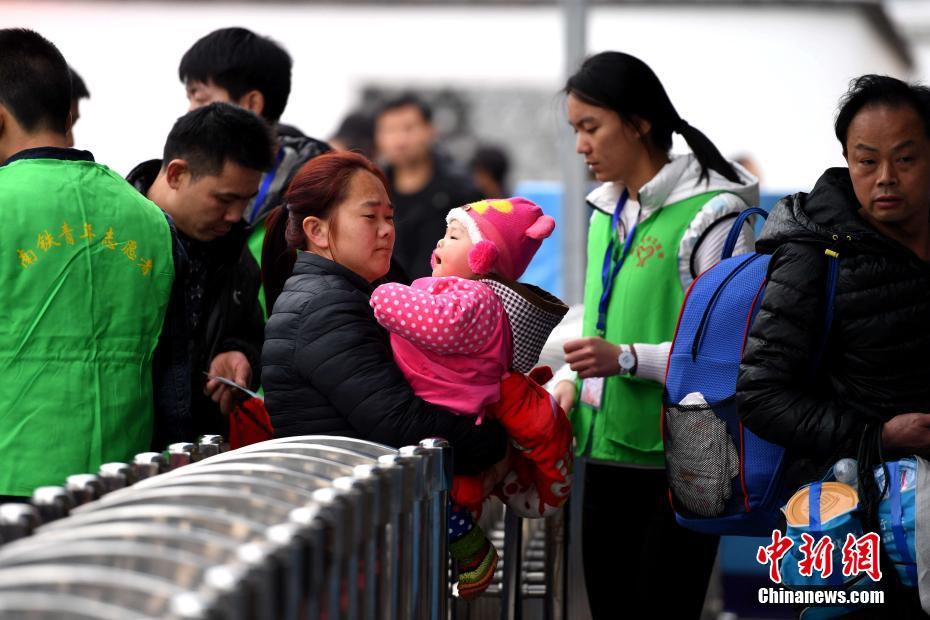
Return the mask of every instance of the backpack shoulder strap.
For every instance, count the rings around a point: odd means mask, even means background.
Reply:
[[[751,207],[744,210],[738,214],[730,230],[722,251],[721,260],[727,259],[731,257],[737,242],[743,225],[750,216],[759,215],[764,218],[767,218],[768,212],[761,208],[757,207]]]

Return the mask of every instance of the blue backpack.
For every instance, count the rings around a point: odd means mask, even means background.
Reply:
[[[738,215],[724,246],[721,262],[699,276],[686,293],[668,364],[662,421],[662,429],[671,502],[680,526],[711,535],[769,536],[780,520],[780,509],[789,494],[782,483],[783,448],[763,440],[744,427],[737,412],[735,395],[739,367],[745,343],[765,290],[770,255],[754,253],[731,257],[743,224],[752,215],[768,216],[761,208],[748,208]],[[838,266],[838,254],[827,249],[829,262],[825,327],[819,352],[810,367],[816,373],[830,327]]]

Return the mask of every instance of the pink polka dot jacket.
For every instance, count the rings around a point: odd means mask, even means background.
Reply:
[[[377,287],[370,299],[377,321],[391,333],[391,343],[395,359],[417,395],[427,401],[461,415],[479,416],[486,407],[500,400],[500,383],[511,367],[513,351],[510,327],[505,310],[498,296],[485,283],[454,277],[429,277],[416,280],[409,286],[391,283]]]

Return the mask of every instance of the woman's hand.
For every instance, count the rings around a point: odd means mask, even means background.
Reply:
[[[576,384],[572,381],[564,380],[557,383],[552,392],[553,396],[566,415],[570,415],[573,408],[576,396]]]
[[[572,370],[578,372],[579,377],[583,379],[594,377],[605,377],[620,374],[620,369],[618,358],[620,351],[619,346],[608,342],[601,337],[589,337],[569,341],[564,344],[565,360],[570,366]]]

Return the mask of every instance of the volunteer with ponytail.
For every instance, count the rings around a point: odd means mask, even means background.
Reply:
[[[554,395],[572,417],[578,455],[587,458],[583,504],[583,556],[589,601],[595,618],[615,617],[620,591],[626,604],[676,618],[699,618],[718,540],[677,527],[668,499],[660,424],[665,367],[684,294],[695,277],[718,261],[735,214],[758,203],[758,181],[742,168],[725,160],[708,138],[678,115],[658,78],[643,61],[622,52],[604,52],[588,58],[566,84],[568,119],[577,136],[576,147],[601,185],[586,198],[593,210],[589,230],[583,338],[565,343],[567,368],[560,372]],[[751,227],[745,226],[734,253],[750,252],[754,243]],[[672,133],[679,133],[693,153],[671,155]]]

